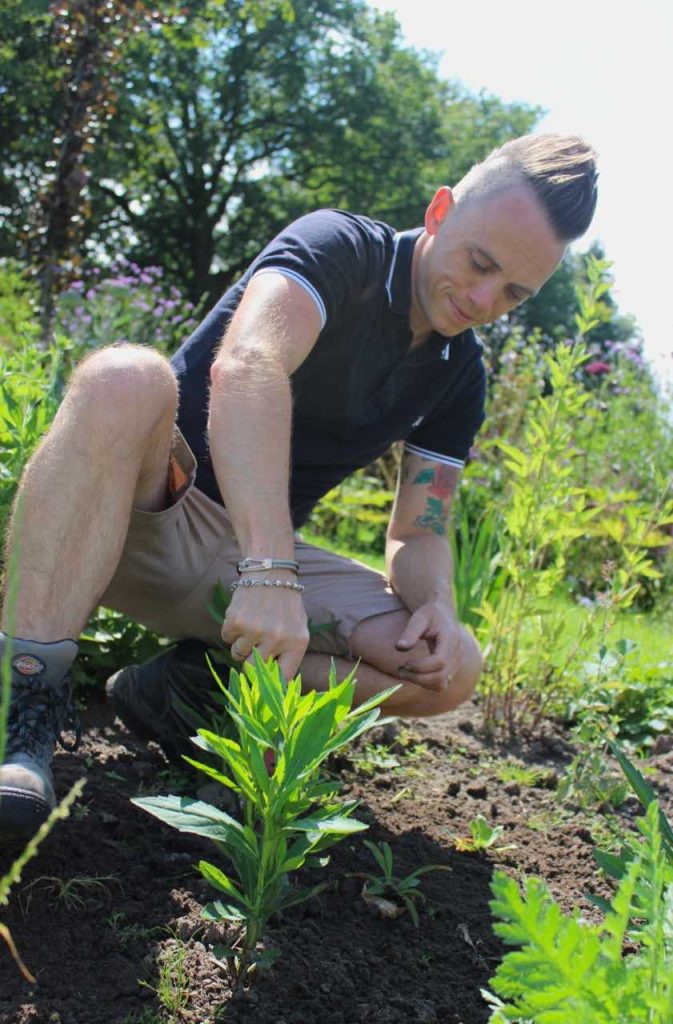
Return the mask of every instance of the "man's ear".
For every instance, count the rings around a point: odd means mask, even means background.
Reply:
[[[425,229],[428,235],[435,235],[439,229],[441,224],[455,205],[455,200],[452,189],[448,186],[441,186],[435,194],[426,211],[425,218]]]

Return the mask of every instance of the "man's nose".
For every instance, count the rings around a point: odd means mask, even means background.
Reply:
[[[473,283],[468,292],[468,297],[473,311],[481,316],[486,315],[490,312],[495,302],[497,289],[497,283],[492,280],[480,280]]]

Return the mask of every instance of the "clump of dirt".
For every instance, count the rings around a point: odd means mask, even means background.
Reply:
[[[86,789],[71,818],[56,829],[27,868],[1,916],[38,985],[25,982],[4,946],[0,943],[0,1024],[333,1024],[485,1024],[490,1013],[481,996],[503,951],[491,928],[489,884],[494,868],[543,876],[566,911],[578,905],[589,919],[598,914],[586,897],[591,891],[608,892],[594,868],[592,836],[583,816],[562,816],[554,799],[555,781],[569,759],[569,747],[560,733],[517,750],[516,769],[502,770],[513,751],[495,746],[481,734],[478,711],[472,705],[442,719],[413,722],[393,738],[382,730],[330,766],[343,779],[346,795],[360,799],[359,817],[370,825],[369,839],[391,843],[396,873],[402,876],[429,862],[451,869],[423,876],[419,928],[406,913],[390,920],[361,898],[361,875],[376,868],[359,836],[336,845],[329,866],[321,872],[305,871],[301,882],[331,881],[321,895],[272,921],[265,942],[281,951],[280,959],[240,996],[233,999],[229,977],[213,958],[212,944],[228,939],[221,929],[209,930],[200,918],[200,910],[213,895],[194,867],[200,858],[217,859],[212,844],[167,828],[129,803],[138,794],[196,791],[203,781],[170,770],[158,749],[135,742],[103,704],[93,703],[84,715],[86,733],[77,753],[56,755],[55,779],[61,795],[77,777],[86,776]],[[454,838],[468,835],[470,821],[479,814],[504,831],[495,848],[479,853],[458,853]],[[664,795],[673,783],[673,753],[657,758]],[[3,848],[0,870],[5,871],[17,851]]]

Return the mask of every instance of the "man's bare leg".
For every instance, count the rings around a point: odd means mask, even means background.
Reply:
[[[9,647],[12,692],[6,758],[0,769],[0,835],[35,831],[55,804],[50,765],[55,745],[72,714],[67,672],[78,651],[75,641],[113,575],[121,555],[133,503],[148,510],[160,508],[166,496],[167,470],[177,399],[177,385],[169,364],[157,352],[132,346],[103,350],[84,362],[75,373],[67,395],[46,438],[31,461],[24,475],[9,536],[8,555],[17,554],[12,606],[3,610],[0,634],[0,657]]]
[[[165,496],[168,462],[177,401],[177,383],[168,362],[154,350],[126,346],[103,350],[90,357],[76,370],[70,388],[47,436],[31,460],[23,478],[8,543],[9,553],[16,542],[19,550],[19,567],[13,617],[13,635],[45,642],[77,637],[114,573],[122,551],[132,505],[151,510],[159,507]],[[2,614],[2,630],[9,628],[7,607]]]
[[[405,717],[424,717],[437,715],[452,710],[470,697],[476,688],[482,665],[481,653],[475,640],[467,630],[460,630],[461,650],[456,670],[439,689],[427,689],[404,679],[400,669],[405,661],[428,655],[426,641],[420,641],[411,651],[399,652],[394,646],[409,621],[409,612],[399,611],[366,619],[357,626],[351,638],[351,648],[360,663],[343,658],[333,658],[338,678],[343,679],[357,664],[357,683],[354,704],[359,704],[373,695],[393,686],[400,688],[385,701],[385,713]],[[327,654],[308,653],[302,660],[301,670],[303,684],[306,689],[326,690],[331,659]]]

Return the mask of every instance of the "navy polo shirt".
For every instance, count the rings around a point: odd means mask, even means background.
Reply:
[[[421,228],[399,233],[386,224],[335,210],[321,210],[296,220],[264,249],[236,285],[229,289],[171,360],[180,384],[179,426],[197,459],[196,485],[215,501],[222,502],[209,455],[207,432],[209,369],[225,331],[252,276],[274,270],[292,278],[311,295],[321,316],[322,329],[311,352],[292,376],[293,409],[290,503],[294,526],[303,524],[320,497],[355,470],[371,463],[398,440],[404,440],[407,451],[461,468],[484,417],[485,377],[480,344],[471,329],[451,339],[434,333],[413,350],[410,322],[412,256]]]

